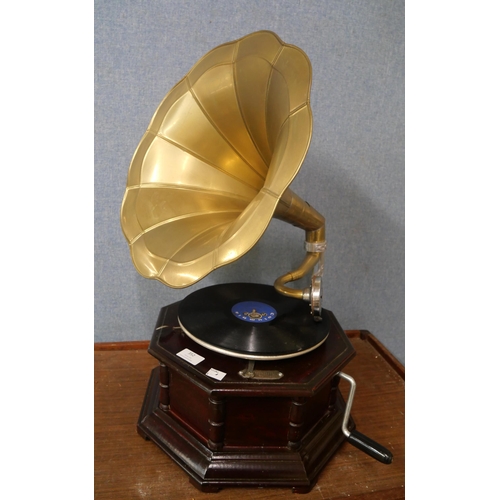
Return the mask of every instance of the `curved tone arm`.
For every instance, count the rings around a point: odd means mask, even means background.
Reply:
[[[287,189],[281,198],[277,208],[274,214],[274,217],[306,230],[306,242],[312,244],[325,243],[325,220],[323,216],[307,203],[289,189]],[[312,252],[308,251],[305,258],[298,268],[278,278],[274,284],[275,289],[280,293],[286,296],[306,300],[310,300],[311,292],[310,287],[303,290],[296,289],[286,286],[287,283],[300,279],[313,269],[320,259],[322,252]]]

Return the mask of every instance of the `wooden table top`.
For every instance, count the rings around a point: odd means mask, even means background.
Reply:
[[[301,497],[287,488],[226,488],[217,493],[202,493],[190,483],[187,475],[165,454],[154,444],[141,438],[136,431],[136,426],[151,371],[159,362],[147,353],[148,342],[95,344],[94,447],[95,469],[94,478],[95,498],[115,500],[138,499],[198,500],[207,499],[217,500],[232,499],[271,500]],[[367,331],[347,331],[348,335],[358,355],[342,370],[356,379],[357,386],[352,412],[358,430],[389,449],[394,455],[393,464],[387,465],[381,464],[348,443],[344,443],[322,471],[315,486],[304,498],[318,500],[343,498],[392,500],[405,498],[405,400],[404,367]],[[348,386],[342,381],[340,387],[345,398],[348,393]]]

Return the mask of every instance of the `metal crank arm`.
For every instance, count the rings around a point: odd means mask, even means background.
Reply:
[[[342,372],[338,372],[338,376],[349,382],[350,388],[343,421],[342,426],[342,431],[347,438],[347,441],[370,456],[383,463],[388,464],[392,463],[393,456],[391,452],[381,445],[356,430],[350,431],[348,429],[348,424],[356,386],[355,380],[350,376]]]

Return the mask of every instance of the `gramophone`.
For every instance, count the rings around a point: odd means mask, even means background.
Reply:
[[[172,288],[185,288],[199,281],[213,270],[243,257],[258,241],[274,217],[305,230],[305,258],[299,267],[276,279],[274,285],[250,283],[225,283],[198,289],[180,301],[161,308],[148,352],[160,362],[152,372],[137,426],[138,434],[153,441],[187,473],[192,483],[203,491],[216,491],[225,486],[288,486],[296,492],[309,492],[323,467],[345,440],[382,462],[391,463],[393,457],[387,449],[357,431],[350,413],[356,382],[341,370],[356,353],[332,312],[322,308],[322,277],[326,245],[324,217],[288,188],[305,158],[312,136],[312,115],[310,106],[311,64],[305,53],[268,31],[259,31],[211,50],[195,64],[186,76],[170,91],[159,106],[131,161],[121,214],[122,227],[137,271],[146,278],[155,279]],[[351,384],[346,403],[337,387],[341,378]],[[310,285],[301,290],[289,284],[310,275]]]

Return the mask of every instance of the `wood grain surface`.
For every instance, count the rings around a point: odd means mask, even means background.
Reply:
[[[358,355],[342,370],[355,378],[357,386],[352,412],[358,430],[388,448],[395,455],[392,465],[382,464],[345,442],[323,470],[310,493],[303,495],[293,494],[290,488],[226,488],[217,493],[202,493],[190,483],[187,475],[154,444],[141,438],[135,430],[151,370],[159,364],[146,350],[149,342],[102,344],[95,345],[94,448],[95,466],[95,499],[121,500],[129,499],[216,500],[237,499],[268,500],[305,497],[314,500],[321,500],[342,498],[391,500],[405,498],[404,368],[374,336],[365,331],[350,331],[348,334]],[[348,387],[341,382],[341,392],[347,397]]]

